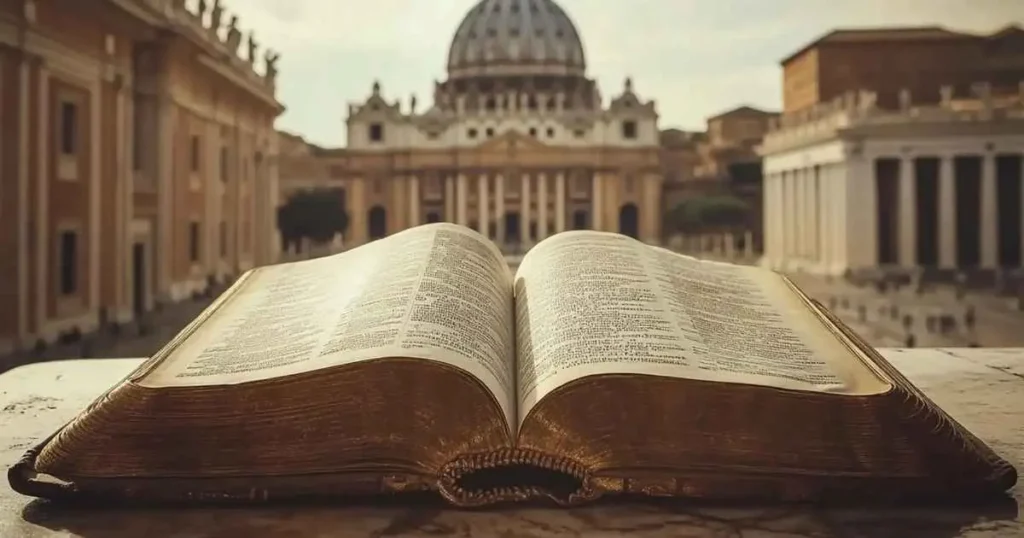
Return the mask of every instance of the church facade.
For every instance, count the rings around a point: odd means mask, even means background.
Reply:
[[[259,48],[251,32],[246,38],[237,16],[229,16],[219,0],[187,9],[182,0],[51,1],[15,0],[0,3],[0,355],[139,322],[151,311],[206,291],[212,282],[226,282],[250,268],[274,262],[278,255],[273,213],[277,205],[274,120],[284,109],[276,99],[277,53]]]
[[[384,88],[376,82],[366,100],[348,107],[346,148],[314,148],[296,137],[282,135],[280,145],[281,202],[285,202],[296,189],[331,188],[339,190],[349,222],[343,241],[348,248],[420,224],[443,221],[459,223],[477,229],[508,251],[522,250],[552,234],[569,229],[590,229],[620,232],[648,241],[657,241],[661,232],[660,198],[662,188],[658,120],[654,102],[642,100],[628,78],[619,93],[606,104],[595,81],[587,76],[584,48],[578,30],[566,12],[552,0],[480,0],[459,24],[449,50],[446,81],[436,82],[432,101],[421,109],[414,98],[407,103],[388,99]]]

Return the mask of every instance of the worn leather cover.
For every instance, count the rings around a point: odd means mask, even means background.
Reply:
[[[58,479],[37,474],[36,458],[57,433],[30,450],[9,469],[8,478],[13,490],[26,495],[58,500],[104,500],[185,503],[261,502],[283,499],[397,494],[418,491],[435,491],[456,506],[482,506],[541,498],[565,505],[584,503],[605,495],[630,494],[727,500],[821,501],[828,500],[967,498],[1003,493],[1016,483],[1016,470],[919,391],[894,367],[823,306],[804,297],[833,329],[853,343],[893,382],[893,389],[881,395],[851,399],[851,407],[863,406],[866,420],[878,420],[878,427],[913,439],[934,476],[833,476],[795,471],[773,472],[769,469],[730,469],[708,462],[679,462],[677,470],[651,469],[638,462],[635,468],[606,469],[597,464],[577,461],[563,455],[512,447],[492,452],[461,455],[443,465],[436,475],[374,471],[277,476],[257,476],[222,478],[148,478]],[[806,396],[807,413],[817,413],[813,393]],[[154,365],[150,360],[127,378],[133,379]],[[732,387],[723,387],[721,392],[728,394]],[[772,425],[750,425],[754,429]]]

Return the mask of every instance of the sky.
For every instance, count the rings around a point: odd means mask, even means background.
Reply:
[[[705,118],[741,105],[778,110],[781,106],[781,59],[834,28],[903,25],[940,25],[959,30],[989,32],[1013,23],[1024,26],[1024,0],[557,0],[577,25],[585,47],[588,76],[596,79],[606,100],[622,91],[625,77],[633,78],[635,91],[644,99],[656,99],[661,128],[704,129]],[[278,120],[277,128],[303,136],[309,142],[331,147],[345,145],[345,119],[349,103],[367,99],[374,81],[379,80],[386,100],[401,99],[405,108],[412,94],[416,94],[422,111],[429,102],[435,80],[444,80],[449,43],[461,19],[478,0],[223,0],[228,13],[238,13],[242,30],[254,30],[258,42],[279,52],[278,98],[288,109]]]

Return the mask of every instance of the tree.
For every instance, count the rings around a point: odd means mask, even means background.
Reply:
[[[711,195],[686,200],[675,207],[667,213],[665,217],[667,229],[680,233],[698,233],[745,227],[749,218],[749,207],[745,201],[730,195]]]
[[[337,233],[343,234],[347,229],[349,219],[343,205],[343,194],[336,189],[317,189],[319,190],[297,192],[283,205],[278,210],[278,227],[285,247],[305,239],[318,243],[324,243],[333,239]]]

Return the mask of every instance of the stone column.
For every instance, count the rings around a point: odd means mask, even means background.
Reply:
[[[158,124],[156,145],[157,151],[157,187],[158,205],[155,241],[153,248],[153,259],[156,271],[156,294],[163,301],[170,299],[171,273],[175,260],[173,245],[173,214],[174,180],[173,176],[174,166],[174,124],[176,119],[175,106],[168,90],[164,89],[158,104]]]
[[[730,260],[734,259],[735,253],[735,236],[731,233],[725,233],[721,235],[721,239],[723,246],[723,253],[726,258]]]
[[[818,201],[818,169],[815,167],[806,168],[805,186],[806,190],[806,209],[808,226],[806,231],[807,251],[807,258],[817,264],[820,260],[820,255],[818,246],[820,231],[819,212],[817,203]]]
[[[213,273],[218,274],[221,261],[219,238],[221,210],[223,206],[221,194],[225,189],[221,172],[221,160],[224,156],[220,150],[223,143],[221,139],[221,126],[215,121],[215,112],[211,118],[204,118],[204,128],[202,132],[202,147],[201,151],[203,158],[200,172],[204,205],[201,230],[203,237],[200,244],[201,248],[200,262],[206,275]],[[250,191],[254,198],[259,196],[261,189],[255,188]],[[249,183],[258,185],[257,178],[253,177]],[[254,218],[259,214],[254,211]]]
[[[17,346],[26,347],[30,346],[29,337],[32,331],[29,318],[28,305],[30,300],[29,285],[29,239],[30,201],[28,197],[30,180],[30,172],[29,168],[31,143],[30,136],[30,127],[33,121],[29,105],[31,76],[29,58],[24,55],[19,60],[17,84],[18,96],[17,116],[18,128],[16,140],[17,150],[15,161],[17,168],[17,197],[16,208],[18,217],[17,224],[17,251],[16,255],[17,271]],[[10,155],[2,154],[0,158],[10,159]]]
[[[810,259],[811,255],[811,217],[809,209],[810,205],[810,189],[808,189],[808,179],[810,179],[809,168],[801,168],[797,175],[797,238],[798,252],[800,259],[805,260]]]
[[[490,226],[489,228],[490,218],[489,211],[490,201],[488,193],[489,182],[489,178],[487,174],[481,174],[478,181],[478,231],[490,239]]]
[[[833,259],[831,252],[831,234],[833,230],[833,220],[835,216],[828,206],[831,200],[831,191],[833,187],[828,179],[828,165],[818,165],[815,181],[816,187],[816,195],[815,205],[818,223],[817,240],[815,246],[818,254],[817,265],[822,273],[827,273]]]
[[[538,179],[538,207],[539,211],[538,234],[538,241],[542,240],[548,236],[548,179],[547,175],[542,173]]]
[[[556,177],[555,223],[555,233],[565,231],[565,218],[566,214],[565,193],[565,173],[559,172]]]
[[[50,198],[49,192],[50,180],[49,166],[51,158],[36,158],[36,192],[37,196],[35,212],[36,230],[36,270],[39,271],[35,280],[35,323],[36,331],[42,331],[48,316],[49,283],[53,281],[42,276],[50,273],[44,269],[49,267],[48,255],[53,250],[50,244],[49,216]],[[37,116],[35,120],[37,127],[36,155],[39,157],[51,155],[50,141],[54,139],[53,123],[49,115],[51,99],[49,90],[50,84],[49,70],[41,61],[38,65],[38,83]],[[90,252],[89,258],[98,258],[100,250],[92,250],[82,243],[100,231],[92,227],[88,236],[79,235],[80,251]],[[22,165],[27,172],[29,154],[25,154],[26,159]],[[20,97],[28,100],[27,88]],[[27,100],[23,114],[29,114]],[[28,139],[28,131],[23,134]]]
[[[982,168],[980,192],[981,216],[980,230],[981,234],[980,241],[980,260],[982,269],[996,269],[999,265],[998,240],[998,211],[996,173],[995,154],[988,151],[982,158]]]
[[[468,180],[465,174],[457,174],[457,192],[456,196],[457,208],[457,223],[464,226],[468,225],[467,209],[468,195]]]
[[[942,155],[940,159],[939,182],[939,226],[939,266],[944,269],[956,269],[956,219],[957,215],[956,206],[955,180],[952,155]]]
[[[119,189],[117,193],[117,212],[118,218],[116,226],[121,253],[120,264],[117,269],[119,277],[116,284],[119,288],[118,293],[119,322],[129,322],[133,316],[132,302],[133,276],[131,257],[133,242],[132,227],[134,208],[134,181],[132,153],[132,127],[134,123],[131,104],[131,90],[126,85],[123,77],[118,77],[116,102],[118,118],[117,135],[117,172],[119,179]],[[272,230],[276,231],[276,213],[269,224]]]
[[[602,194],[603,180],[603,174],[600,172],[595,172],[592,179],[592,211],[591,226],[593,230],[603,230],[603,198]]]
[[[101,305],[100,283],[101,279],[100,272],[101,234],[101,197],[104,179],[102,175],[103,170],[102,151],[103,147],[102,132],[102,118],[111,112],[106,110],[102,93],[103,86],[101,77],[99,83],[93,86],[90,98],[89,130],[90,144],[88,148],[82,148],[89,152],[89,167],[90,171],[89,192],[88,245],[87,252],[94,254],[88,256],[88,304],[94,313],[98,311]]]
[[[753,258],[755,254],[754,243],[753,245],[754,238],[754,234],[750,231],[746,231],[744,234],[744,257],[748,259]]]
[[[409,213],[410,227],[414,227],[419,225],[423,222],[420,213],[421,208],[419,182],[419,178],[413,174],[406,177],[408,181],[409,209]]]
[[[496,231],[496,242],[500,245],[504,245],[506,241],[505,218],[505,205],[504,182],[504,178],[502,174],[497,174],[495,180]]]
[[[819,214],[817,206],[817,183],[816,168],[810,167],[805,171],[806,205],[806,209],[808,226],[806,231],[807,253],[807,258],[816,265],[820,258],[820,254],[817,250],[820,232],[820,222],[818,216]]]
[[[847,214],[851,241],[849,251],[848,266],[853,269],[860,269],[877,266],[877,197],[874,177],[870,166],[871,160],[866,157],[848,157],[846,174],[847,184]]]
[[[529,234],[530,230],[531,211],[530,206],[531,201],[530,194],[530,189],[531,183],[529,174],[523,173],[521,177],[521,184],[520,195],[521,203],[520,238],[522,243],[527,245],[531,243],[532,239]]]
[[[901,159],[899,179],[899,264],[905,268],[913,268],[917,265],[916,246],[916,236],[917,204],[916,181],[914,174],[914,159],[906,156]]]
[[[848,267],[849,253],[849,215],[847,210],[848,184],[847,170],[844,164],[840,162],[829,166],[829,182],[833,184],[830,192],[831,208],[834,215],[832,235],[831,235],[833,258],[832,273],[839,274]]]
[[[796,234],[797,232],[794,202],[795,171],[789,170],[782,174],[781,190],[782,206],[781,213],[784,231],[783,238],[783,255],[782,262],[788,264],[791,259],[795,257],[797,252],[796,245]]]
[[[445,221],[452,223],[456,222],[455,207],[455,194],[454,177],[450,175],[446,175],[444,178],[445,196],[444,202],[445,208]]]
[[[777,268],[780,261],[783,257],[782,248],[784,231],[782,217],[782,178],[780,173],[776,172],[767,176],[766,202],[764,206],[763,225],[765,236],[765,256],[770,268]]]

